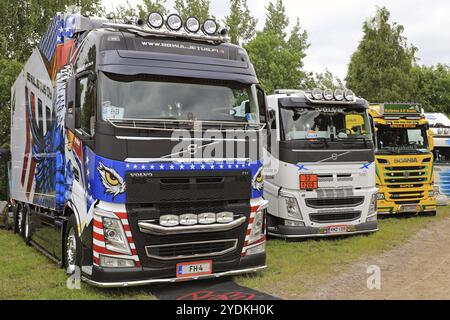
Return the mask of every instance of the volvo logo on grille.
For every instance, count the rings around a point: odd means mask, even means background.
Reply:
[[[144,178],[153,177],[153,173],[149,172],[140,172],[136,173],[130,173],[130,177],[135,178]]]
[[[403,176],[407,178],[410,176],[410,173],[406,171],[403,173]]]
[[[333,161],[337,161],[338,159],[338,154],[337,153],[333,153],[331,156],[331,157]]]

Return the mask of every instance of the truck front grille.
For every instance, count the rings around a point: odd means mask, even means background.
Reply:
[[[227,240],[206,241],[185,243],[179,243],[145,246],[146,253],[149,258],[160,260],[174,260],[192,258],[209,257],[223,255],[235,251],[238,243],[238,239],[231,239]]]
[[[390,192],[389,194],[391,199],[396,200],[413,200],[422,199],[424,196],[424,190],[420,190],[416,191],[398,192]]]
[[[352,221],[357,219],[361,216],[361,212],[359,211],[345,211],[341,212],[337,211],[338,212],[323,212],[311,213],[310,216],[310,220],[314,222],[320,223],[335,222],[345,222]]]
[[[346,198],[324,198],[310,199],[306,199],[306,204],[308,207],[315,208],[323,208],[346,207],[354,207],[360,205],[364,202],[364,197],[348,197]]]
[[[424,183],[428,180],[427,173],[427,166],[386,166],[385,171],[384,180],[388,187],[392,187],[404,184],[411,184]]]

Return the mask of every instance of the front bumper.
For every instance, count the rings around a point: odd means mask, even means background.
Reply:
[[[421,200],[418,204],[414,203],[410,205],[406,204],[402,205],[398,205],[393,201],[382,200],[378,200],[378,214],[380,215],[391,214],[408,213],[412,214],[424,212],[432,212],[436,211],[436,205],[437,207],[436,198],[432,197],[434,198],[430,198],[423,200]],[[410,210],[404,211],[405,206],[414,206],[417,205],[417,210]]]
[[[378,221],[372,221],[351,226],[350,231],[341,233],[325,234],[322,232],[322,228],[310,227],[294,227],[282,225],[278,225],[267,233],[271,236],[282,238],[307,238],[322,237],[343,236],[361,234],[370,233],[378,231]],[[336,225],[339,225],[337,222]],[[339,223],[344,224],[346,223]]]
[[[83,281],[93,286],[106,288],[125,287],[139,286],[155,284],[165,284],[190,281],[195,280],[210,279],[229,276],[259,272],[267,268],[265,263],[266,257],[265,253],[242,257],[239,264],[239,268],[231,270],[221,271],[206,275],[188,277],[184,278],[169,277],[167,278],[154,278],[154,269],[144,268],[103,268],[94,266],[91,275],[83,274],[82,277]],[[176,274],[174,269],[172,274]],[[214,262],[213,264],[213,271],[214,269]]]

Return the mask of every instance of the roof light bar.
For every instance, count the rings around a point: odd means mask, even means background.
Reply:
[[[327,89],[323,92],[323,96],[325,100],[329,101],[333,100],[334,96],[334,94],[332,90],[331,89]]]
[[[355,99],[355,95],[352,90],[346,90],[344,94],[345,100],[349,101],[353,101]]]
[[[156,12],[151,12],[147,17],[147,22],[148,26],[155,29],[159,29],[163,26],[165,21],[164,20],[163,16],[160,13]]]
[[[169,30],[174,31],[179,31],[183,26],[183,22],[181,17],[177,14],[172,14],[170,15],[169,15],[166,22],[166,26]]]
[[[186,20],[185,25],[186,32],[187,31],[193,33],[198,33],[201,27],[200,21],[196,18],[194,17],[190,17]]]
[[[211,36],[215,34],[217,34],[216,33],[218,29],[218,27],[217,22],[211,19],[207,19],[204,23],[202,29],[204,33]]]
[[[336,89],[338,90],[335,90],[334,94],[334,98],[338,101],[343,101],[344,99],[344,91],[340,89]]]
[[[321,100],[323,98],[323,94],[322,90],[321,90],[317,88],[312,91],[312,97],[316,100]]]

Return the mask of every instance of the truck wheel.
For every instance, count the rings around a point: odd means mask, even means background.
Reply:
[[[66,231],[65,235],[64,244],[64,265],[66,269],[66,274],[71,275],[75,273],[76,269],[80,267],[81,263],[82,245],[78,233],[77,223],[74,215],[72,215],[69,220]]]
[[[22,237],[24,237],[24,221],[25,223],[24,216],[24,212],[23,205],[19,203],[20,204],[17,204],[15,216],[15,233],[19,234]]]
[[[24,219],[23,236],[24,240],[27,245],[30,245],[31,237],[31,233],[32,229],[31,224],[32,226],[31,212],[30,208],[27,206],[26,205],[23,211]]]

